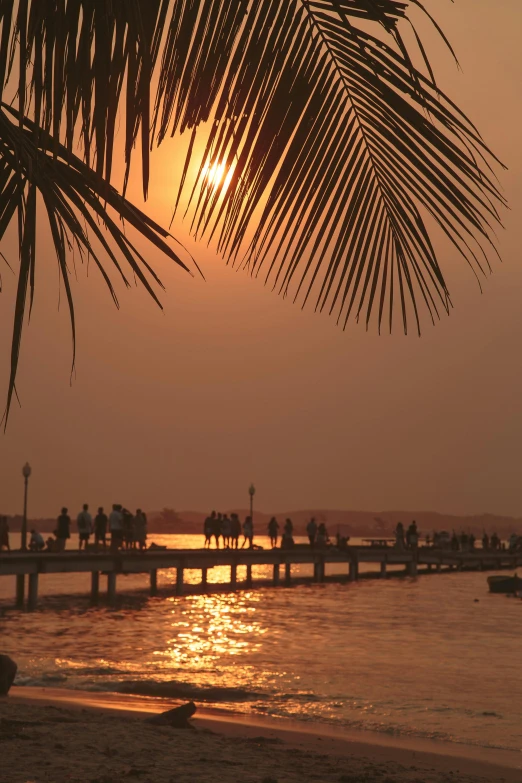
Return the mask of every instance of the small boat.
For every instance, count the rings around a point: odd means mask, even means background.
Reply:
[[[522,590],[522,578],[520,578],[515,574],[511,576],[507,576],[497,575],[488,577],[487,580],[490,592],[497,593],[514,594]]]

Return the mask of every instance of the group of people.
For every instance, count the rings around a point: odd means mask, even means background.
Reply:
[[[244,537],[240,547],[256,548],[254,541],[254,528],[251,516],[247,516],[242,524],[237,513],[229,514],[214,511],[205,519],[203,532],[205,540],[204,547],[210,549],[214,540],[216,549],[221,547],[221,541],[223,548],[238,549],[241,533]],[[331,543],[324,523],[317,524],[313,517],[308,523],[306,528],[310,546],[321,548]],[[282,529],[280,549],[290,549],[295,545],[294,538],[294,528],[292,520],[287,518]],[[267,530],[272,548],[277,547],[280,535],[280,525],[276,517],[272,517],[268,523]]]
[[[419,533],[416,522],[414,519],[405,531],[405,529],[402,522],[398,522],[395,531],[395,548],[399,550],[410,549],[417,549],[419,541]]]
[[[99,507],[94,520],[89,510],[89,505],[85,503],[76,520],[79,537],[79,551],[86,551],[92,535],[94,539],[95,551],[106,550],[108,534],[110,537],[110,551],[116,551],[122,548],[129,550],[133,549],[146,550],[147,530],[147,519],[145,514],[141,509],[137,509],[134,515],[120,504],[113,504],[111,512],[107,516],[103,507]],[[30,548],[37,551],[43,549],[45,545],[49,551],[64,552],[67,541],[71,536],[71,519],[68,513],[68,509],[63,507],[57,521],[57,526],[54,532],[55,539],[49,538],[44,544],[42,535],[32,530]]]
[[[224,548],[239,549],[239,538],[243,532],[242,549],[248,542],[248,548],[254,548],[254,530],[252,516],[247,516],[242,524],[236,513],[231,513],[230,517],[226,514],[214,511],[209,515],[204,522],[204,526],[205,548],[210,548],[212,543],[212,539],[214,539],[216,548],[220,548],[220,540],[222,539]]]

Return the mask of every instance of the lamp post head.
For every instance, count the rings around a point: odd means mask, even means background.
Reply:
[[[31,468],[28,462],[23,466],[22,471],[23,477],[27,479],[31,474]]]
[[[250,496],[254,496],[256,490],[253,484],[251,484],[248,491],[249,491]]]

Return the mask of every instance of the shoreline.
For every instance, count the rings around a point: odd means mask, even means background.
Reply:
[[[520,783],[522,767],[522,753],[406,736],[391,736],[374,732],[346,730],[325,724],[310,723],[260,716],[250,716],[207,707],[199,707],[192,723],[199,732],[181,732],[184,737],[205,733],[219,738],[226,743],[269,743],[271,759],[276,748],[291,754],[319,754],[317,758],[326,756],[338,765],[348,763],[360,770],[370,763],[375,769],[375,782],[378,778],[377,768],[400,766],[401,770],[401,783],[410,779],[405,772],[416,774],[411,780],[419,781],[419,773],[423,772],[422,781],[445,781],[449,773],[454,781],[504,781],[508,783]],[[101,716],[105,720],[122,719],[123,724],[129,726],[129,721],[139,727],[142,719],[179,705],[179,700],[157,700],[153,698],[107,693],[96,693],[55,688],[13,686],[8,697],[0,700],[0,708],[9,712],[34,710],[39,714],[48,709],[62,710],[76,714],[80,711],[82,719],[87,725]],[[177,732],[167,728],[161,732]],[[364,779],[370,781],[374,779],[371,775]]]

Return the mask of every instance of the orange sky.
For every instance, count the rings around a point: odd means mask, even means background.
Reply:
[[[293,307],[248,277],[229,268],[209,248],[186,240],[187,228],[177,221],[174,232],[188,242],[207,279],[192,279],[156,253],[148,254],[166,285],[163,314],[140,290],[120,291],[121,309],[118,313],[94,268],[78,267],[78,282],[74,284],[78,322],[77,376],[69,386],[70,338],[66,308],[57,311],[58,292],[56,264],[44,231],[41,235],[36,300],[32,321],[26,330],[18,383],[23,409],[13,408],[7,434],[0,439],[0,512],[20,512],[22,493],[21,467],[27,459],[33,467],[29,510],[32,515],[56,515],[63,504],[76,511],[84,501],[93,505],[121,502],[130,507],[192,509],[245,505],[250,481],[256,482],[258,506],[266,511],[308,507],[374,509],[428,509],[466,513],[486,511],[522,515],[522,371],[520,349],[522,330],[522,271],[521,62],[522,3],[517,0],[465,0],[428,2],[457,49],[464,73],[457,73],[450,58],[434,39],[430,50],[440,84],[477,124],[486,140],[510,168],[500,179],[511,206],[499,244],[504,264],[496,263],[481,296],[472,273],[447,245],[439,242],[440,258],[456,309],[434,328],[425,323],[422,339],[400,335],[377,337],[352,323],[344,334],[329,318]],[[168,224],[177,186],[173,163],[178,144],[171,140],[156,158],[147,211],[161,223]],[[2,268],[4,289],[0,303],[0,388],[6,389],[14,296],[14,277]],[[13,258],[13,245],[7,240],[0,249]]]

